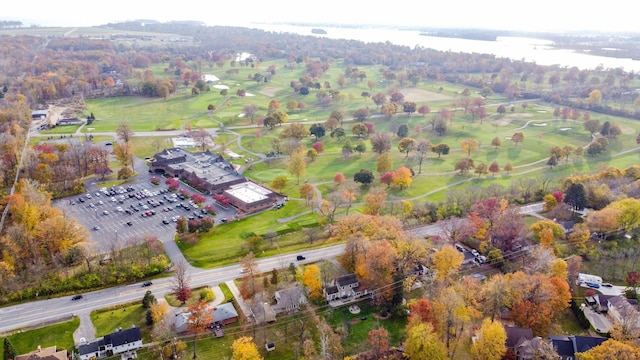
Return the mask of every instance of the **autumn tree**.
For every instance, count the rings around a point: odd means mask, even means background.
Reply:
[[[411,171],[407,168],[403,166],[394,171],[392,177],[392,181],[394,185],[399,186],[401,190],[406,187],[410,186],[412,182],[412,176]]]
[[[252,338],[245,336],[246,337],[241,337],[235,340],[234,341],[231,346],[232,350],[232,355],[234,360],[264,360]]]
[[[388,133],[382,132],[378,132],[369,138],[372,148],[372,150],[380,155],[385,152],[388,152],[391,148],[391,135]]]
[[[437,154],[439,159],[442,156],[440,155],[445,155],[449,154],[450,149],[448,145],[443,143],[439,144],[437,144],[431,147],[431,151]]]
[[[518,143],[522,143],[524,140],[524,134],[521,132],[516,132],[511,136],[511,140],[517,148]]]
[[[297,178],[297,183],[299,186],[300,178],[306,176],[306,164],[303,151],[297,151],[292,155],[289,163],[288,168],[289,173]]]
[[[309,131],[303,124],[299,123],[293,123],[288,126],[280,133],[279,137],[283,139],[292,138],[299,140],[306,137],[310,135]]]
[[[456,274],[464,259],[464,255],[453,247],[449,245],[446,245],[432,255],[433,270],[435,271],[436,280],[442,282],[450,280]]]
[[[380,302],[387,302],[391,301],[394,290],[386,285],[393,283],[394,266],[396,258],[396,254],[395,250],[388,241],[377,241],[369,244],[365,252],[359,255],[356,263],[355,272],[360,282],[365,288],[372,289],[379,289],[376,292],[376,300]]]
[[[490,166],[489,165],[488,171],[492,173],[492,175],[494,175],[500,172],[500,167],[497,162],[498,161],[493,161]]]
[[[300,188],[300,194],[301,198],[305,200],[306,205],[310,205],[311,201],[312,202],[316,195],[315,189],[312,184],[304,183]]]
[[[576,360],[619,360],[623,359],[628,360],[640,359],[640,348],[614,339],[609,339],[601,344],[584,352],[576,353]]]
[[[188,271],[188,264],[184,261],[178,261],[175,265],[175,271],[171,289],[173,295],[184,305],[191,295],[190,281],[190,277]]]
[[[595,211],[590,213],[586,219],[586,223],[590,230],[601,233],[602,237],[605,241],[609,233],[621,228],[619,221],[621,214],[620,210],[612,207],[608,207],[601,210]]]
[[[383,152],[376,160],[376,170],[379,174],[383,174],[392,170],[393,168],[393,161],[391,156],[389,152]]]
[[[389,350],[389,333],[383,326],[377,329],[373,329],[369,331],[367,339],[367,343],[370,349],[369,352],[373,355],[375,359],[379,359],[382,354],[386,354]]]
[[[413,360],[448,360],[447,350],[444,344],[440,340],[432,325],[428,323],[423,323],[412,327],[408,331],[405,346],[405,350],[409,358]]]
[[[287,187],[288,183],[288,178],[285,176],[278,176],[272,180],[271,184],[270,184],[272,188],[278,191],[282,191],[283,190]]]
[[[129,124],[125,122],[121,122],[118,126],[116,130],[116,133],[119,138],[127,144],[129,143],[134,134]]]
[[[501,146],[502,146],[502,141],[499,136],[498,138],[497,136],[491,141],[491,145],[495,147],[493,148],[496,149]]]
[[[372,215],[379,215],[383,205],[387,198],[387,194],[383,187],[372,187],[369,191],[364,197],[364,201],[366,205],[366,213]]]
[[[463,158],[458,161],[455,166],[455,170],[460,171],[460,175],[466,175],[470,170],[471,169],[475,167],[473,159],[469,158]]]
[[[534,235],[534,239],[544,246],[550,247],[556,240],[561,240],[564,236],[564,230],[561,225],[553,221],[549,220],[540,220],[530,226],[530,229]]]
[[[461,147],[463,151],[463,152],[467,152],[468,156],[470,156],[471,151],[478,149],[478,142],[476,139],[468,138],[461,141]]]
[[[320,270],[317,265],[307,265],[302,272],[301,279],[302,284],[307,287],[308,292],[309,296],[312,300],[319,300],[323,298],[322,289],[323,291],[322,283],[320,275]]]
[[[193,359],[197,359],[197,341],[200,335],[206,331],[207,327],[211,325],[214,320],[213,313],[214,309],[209,307],[205,301],[201,300],[188,306],[189,317],[187,322],[188,330],[194,334],[194,348]]]
[[[503,326],[500,322],[490,320],[487,317],[482,323],[481,327],[477,336],[476,341],[472,344],[471,351],[472,358],[475,360],[500,360],[505,354],[507,350],[505,345],[507,338],[506,332]]]
[[[479,177],[488,173],[488,168],[487,166],[483,161],[475,166],[475,168],[474,172],[477,173]]]
[[[417,143],[416,148],[416,152],[418,160],[419,168],[418,174],[421,174],[422,164],[427,155],[427,154],[431,149],[432,145],[430,141],[425,139],[420,139]]]
[[[113,152],[116,158],[121,164],[124,167],[133,166],[134,152],[133,145],[129,142],[114,142],[113,147]]]

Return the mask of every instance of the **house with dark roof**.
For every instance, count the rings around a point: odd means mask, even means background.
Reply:
[[[608,315],[615,321],[619,323],[622,323],[631,319],[635,319],[636,323],[636,327],[640,328],[640,313],[638,309],[637,301],[634,305],[629,301],[631,300],[619,295],[617,296],[612,296],[608,298],[607,311]]]
[[[96,359],[118,355],[124,360],[137,358],[137,350],[143,346],[140,328],[134,326],[130,328],[116,331],[92,342],[78,345],[79,355],[81,360],[85,360]]]
[[[326,285],[323,290],[326,300],[333,306],[332,302],[339,300],[343,303],[354,301],[358,301],[364,298],[370,297],[374,294],[366,289],[362,289],[358,280],[355,274],[347,274],[334,279]]]
[[[522,344],[533,339],[533,334],[532,329],[528,328],[514,327],[510,327],[506,326],[505,330],[507,337],[506,342],[506,346],[507,350],[510,350],[517,355],[517,349],[522,348]]]
[[[553,346],[562,360],[575,360],[575,353],[584,352],[603,343],[608,338],[581,336],[575,336],[548,336]]]
[[[54,346],[43,348],[40,346],[35,350],[28,353],[27,354],[17,355],[14,360],[67,360],[67,350],[63,349],[58,351],[55,345]]]
[[[272,307],[276,314],[294,312],[300,310],[301,305],[307,304],[307,300],[304,293],[304,292],[300,286],[296,286],[286,289],[280,290],[275,292],[274,297],[276,301],[276,305]]]

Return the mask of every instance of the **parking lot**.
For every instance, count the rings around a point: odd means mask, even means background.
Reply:
[[[201,209],[190,203],[189,199],[180,199],[177,194],[168,191],[167,187],[163,185],[156,186],[147,181],[127,186],[99,189],[95,186],[88,186],[92,191],[79,195],[55,200],[54,205],[74,217],[90,231],[91,238],[99,247],[98,251],[108,251],[115,243],[118,247],[124,245],[131,239],[139,239],[149,235],[156,236],[163,241],[172,239],[175,233],[175,226],[178,217],[182,216],[193,219],[211,217]],[[219,220],[214,219],[218,224]]]

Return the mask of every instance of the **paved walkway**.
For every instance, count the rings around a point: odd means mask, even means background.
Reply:
[[[80,324],[78,328],[74,331],[73,335],[74,343],[77,344],[81,344],[83,339],[87,341],[91,341],[96,338],[95,329],[91,320],[89,310],[84,310],[76,314],[80,320]]]
[[[225,283],[229,288],[235,299],[236,305],[237,303],[246,318],[248,318],[251,313],[249,305],[245,302],[240,294],[240,292],[236,285],[234,281],[230,280],[231,281],[226,281]]]

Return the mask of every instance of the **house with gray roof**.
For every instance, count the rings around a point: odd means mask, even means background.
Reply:
[[[292,312],[300,310],[301,305],[305,305],[307,302],[303,289],[299,286],[295,286],[287,289],[280,290],[275,292],[274,296],[277,304],[273,306],[273,310],[277,313],[275,314]]]

